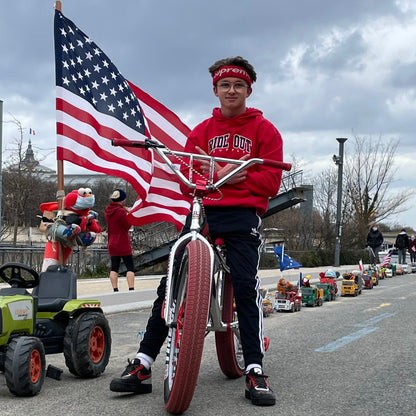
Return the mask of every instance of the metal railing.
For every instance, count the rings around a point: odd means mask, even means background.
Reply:
[[[16,262],[28,265],[39,273],[41,271],[44,254],[44,246],[28,246],[14,247],[1,245],[0,248],[0,257],[1,265],[10,262]],[[83,274],[87,271],[95,272],[98,265],[103,264],[110,265],[110,258],[107,249],[98,248],[98,249],[90,247],[86,250],[75,248],[68,260],[68,264],[78,275]]]

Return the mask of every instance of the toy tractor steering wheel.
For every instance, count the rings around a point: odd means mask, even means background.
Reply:
[[[0,268],[0,277],[4,282],[8,283],[11,287],[18,288],[23,288],[27,289],[36,287],[39,283],[39,276],[37,272],[28,266],[24,264],[20,263],[11,263],[4,263]]]

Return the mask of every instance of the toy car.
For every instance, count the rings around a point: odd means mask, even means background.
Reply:
[[[331,284],[327,283],[318,283],[317,282],[316,287],[323,290],[323,300],[326,301],[332,301],[336,299],[336,295],[335,290]]]
[[[293,312],[300,311],[302,306],[302,296],[298,289],[294,289],[287,291],[283,294],[277,290],[275,298],[274,309],[278,311],[288,311]]]
[[[33,396],[39,393],[43,385],[45,374],[45,354],[63,353],[66,365],[71,373],[82,378],[93,378],[99,376],[105,369],[108,363],[111,351],[111,332],[108,322],[103,313],[100,302],[96,300],[77,300],[76,295],[76,275],[67,266],[51,266],[39,276],[36,271],[23,264],[17,263],[7,263],[0,267],[0,279],[12,286],[0,289],[0,370],[4,372],[6,383],[11,393],[17,396]]]
[[[363,281],[361,275],[357,272],[350,273],[344,273],[342,282],[341,287],[341,296],[356,296],[362,293]]]
[[[264,317],[268,317],[274,311],[272,302],[270,298],[270,296],[266,288],[260,288],[260,293],[263,299],[262,302],[263,315]]]
[[[362,277],[364,281],[364,288],[367,289],[373,289],[373,276],[366,271],[362,274]]]
[[[313,287],[304,287],[301,289],[302,295],[302,304],[306,304],[305,305],[314,307],[315,306],[322,306],[323,302],[323,289],[321,289]]]

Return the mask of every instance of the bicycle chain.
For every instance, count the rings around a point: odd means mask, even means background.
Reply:
[[[173,153],[172,152],[171,150],[167,148],[170,155],[173,156],[181,163],[195,174],[202,178],[202,179],[207,180],[205,176],[195,169],[189,164],[179,156]],[[205,195],[204,198],[208,200],[215,201],[221,200],[223,198],[223,194],[221,190],[219,188],[215,187],[213,182],[210,180],[208,180],[208,185],[212,187],[213,188],[213,192],[217,192],[221,195],[220,196],[219,198],[212,198]]]

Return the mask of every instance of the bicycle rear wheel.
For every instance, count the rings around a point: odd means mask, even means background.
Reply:
[[[169,328],[166,355],[164,390],[165,407],[168,412],[176,414],[183,413],[189,406],[193,396],[197,381],[202,355],[210,301],[210,254],[208,248],[203,242],[196,240],[189,243],[185,248],[177,282],[179,286],[174,289],[174,295],[169,311],[175,315],[174,325]]]
[[[243,375],[245,367],[239,329],[235,328],[232,329],[229,327],[226,332],[215,332],[215,336],[217,355],[220,367],[223,373],[230,378],[237,378]],[[224,323],[230,323],[237,320],[237,314],[234,301],[234,296],[232,283],[230,275],[228,273],[225,278],[224,287],[224,292],[222,318]]]

